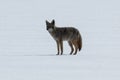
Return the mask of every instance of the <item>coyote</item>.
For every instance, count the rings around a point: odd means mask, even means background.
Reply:
[[[55,22],[55,20],[53,20],[50,22],[49,23],[46,19],[46,28],[47,30],[54,39],[55,40],[57,44],[57,48],[58,52],[57,55],[60,55],[60,51],[62,56],[63,52],[63,41],[68,41],[68,43],[71,48],[70,56],[71,55],[73,55],[71,54],[76,55],[77,54],[77,50],[79,50],[80,51],[82,47],[82,40],[81,36],[79,32],[76,28],[70,27],[56,27]]]

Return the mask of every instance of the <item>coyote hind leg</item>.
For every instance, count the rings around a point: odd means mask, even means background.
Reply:
[[[73,55],[76,55],[77,54],[78,46],[76,39],[74,42],[73,40],[73,44],[75,48],[75,51]]]
[[[68,41],[68,43],[71,48],[70,56],[71,54],[72,56],[72,54],[74,50],[73,45],[71,41]]]

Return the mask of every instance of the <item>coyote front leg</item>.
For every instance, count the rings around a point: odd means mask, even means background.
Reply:
[[[57,51],[58,51],[56,55],[59,55],[59,41],[56,41],[57,45]]]
[[[58,51],[57,55],[60,55],[60,51],[62,56],[63,52],[63,43],[60,39],[59,41],[56,41],[57,45],[57,51]]]
[[[63,53],[63,42],[64,41],[60,40],[60,44],[61,52],[61,56]]]

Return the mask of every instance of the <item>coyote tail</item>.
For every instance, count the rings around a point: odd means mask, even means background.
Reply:
[[[78,42],[78,46],[79,52],[82,48],[82,39],[80,33],[78,37],[78,40],[77,44]]]

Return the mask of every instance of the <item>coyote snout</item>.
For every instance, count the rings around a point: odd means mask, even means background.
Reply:
[[[68,41],[69,46],[70,44],[71,50],[70,55],[73,55],[71,54],[76,55],[77,54],[77,50],[79,50],[80,51],[82,47],[82,40],[81,36],[79,32],[76,28],[70,27],[56,27],[55,24],[55,20],[52,20],[52,22],[48,22],[46,19],[46,28],[52,37],[53,37],[57,44],[57,48],[58,52],[57,54],[58,56],[61,52],[61,56],[63,53],[63,41]]]

